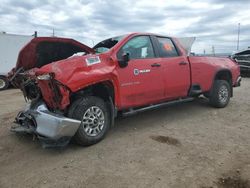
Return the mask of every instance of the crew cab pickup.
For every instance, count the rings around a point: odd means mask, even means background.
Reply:
[[[176,38],[147,33],[132,33],[126,35],[110,38],[99,43],[92,48],[88,47],[73,40],[58,38],[35,38],[21,50],[16,67],[9,75],[14,85],[20,87],[28,103],[27,107],[17,115],[15,123],[11,130],[17,132],[24,132],[34,134],[47,145],[66,145],[72,137],[79,145],[88,146],[94,144],[103,139],[114,122],[115,117],[119,114],[128,115],[145,110],[172,103],[189,101],[202,94],[209,99],[211,105],[218,108],[222,108],[226,106],[233,95],[233,87],[240,86],[241,79],[239,66],[236,62],[228,58],[190,56],[186,47]]]

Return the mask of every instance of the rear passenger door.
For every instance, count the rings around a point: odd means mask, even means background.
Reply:
[[[187,95],[190,85],[190,70],[189,63],[186,56],[181,55],[179,51],[176,47],[176,46],[171,39],[172,38],[162,37],[154,37],[156,43],[157,43],[159,55],[161,58],[161,64],[164,74],[163,73],[165,84],[165,98],[170,99],[171,99],[188,96]]]

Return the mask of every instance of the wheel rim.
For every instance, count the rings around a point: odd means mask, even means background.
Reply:
[[[89,136],[95,136],[99,135],[102,131],[104,127],[105,121],[105,117],[103,112],[100,108],[96,106],[91,106],[93,107],[88,108],[84,114],[82,120],[82,124],[84,132]]]
[[[228,99],[229,94],[228,89],[227,87],[223,85],[223,87],[222,85],[219,91],[219,101],[222,103],[226,103]]]
[[[2,89],[6,86],[6,82],[2,79],[0,79],[0,89]]]

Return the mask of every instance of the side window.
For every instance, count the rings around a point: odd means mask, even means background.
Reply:
[[[173,57],[178,56],[178,53],[173,43],[170,38],[157,37],[157,41],[158,40],[160,47],[159,45],[160,49],[159,49],[160,51],[160,56],[163,57]]]
[[[155,56],[150,38],[148,37],[150,36],[138,36],[129,40],[119,51],[117,55],[118,57],[118,59],[120,59],[124,53],[128,53],[131,60],[132,59],[137,59],[150,58],[154,58]]]

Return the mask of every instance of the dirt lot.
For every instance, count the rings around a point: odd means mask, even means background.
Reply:
[[[31,136],[19,136],[8,131],[16,114],[24,105],[24,99],[18,90],[11,90],[0,92],[0,187],[100,187],[137,187],[171,187],[175,188],[190,187],[206,188],[211,187],[239,187],[243,188],[250,187],[250,78],[245,78],[242,83],[242,87],[234,89],[234,95],[228,107],[221,109],[210,108],[204,98],[192,102],[146,112],[133,116],[116,120],[115,126],[102,142],[86,149],[73,144],[63,149],[43,149],[37,140],[33,141]]]

